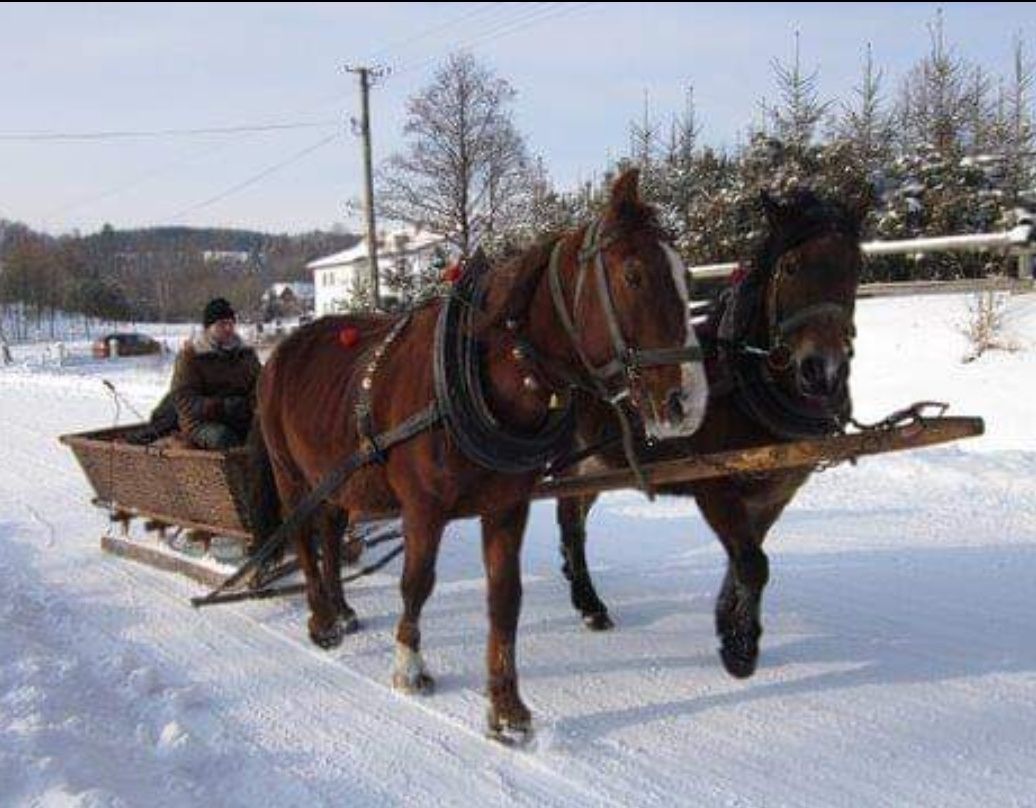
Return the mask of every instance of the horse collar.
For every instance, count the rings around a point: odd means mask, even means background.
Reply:
[[[474,337],[476,316],[484,293],[480,280],[483,274],[470,268],[443,302],[436,328],[433,352],[433,375],[436,398],[451,438],[470,460],[488,469],[510,473],[541,471],[566,448],[574,431],[575,417],[571,401],[564,408],[550,409],[543,425],[533,434],[511,428],[495,417],[486,400],[482,365],[484,354],[483,345]],[[516,325],[507,327],[513,332]]]

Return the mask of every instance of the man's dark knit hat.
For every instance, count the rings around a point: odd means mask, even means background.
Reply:
[[[231,319],[236,320],[236,315],[231,305],[226,299],[219,297],[211,300],[205,307],[203,317],[203,326],[207,328],[214,323],[223,319]]]

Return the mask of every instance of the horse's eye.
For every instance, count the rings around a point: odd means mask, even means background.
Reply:
[[[641,276],[639,264],[635,259],[627,259],[623,265],[623,276],[626,283],[633,288],[639,288],[641,285]]]

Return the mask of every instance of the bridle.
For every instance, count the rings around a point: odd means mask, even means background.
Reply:
[[[809,240],[825,235],[846,235],[841,229],[829,227],[822,230],[812,232],[784,247],[776,258],[766,291],[766,313],[768,342],[767,346],[756,346],[743,341],[738,348],[741,352],[764,357],[771,370],[778,373],[785,371],[790,367],[793,357],[792,351],[786,340],[789,335],[807,323],[818,320],[834,320],[843,327],[848,357],[853,356],[853,343],[856,335],[852,308],[842,303],[828,300],[802,307],[785,315],[781,313],[780,296],[782,287],[797,260],[793,252]]]
[[[627,399],[643,420],[642,401],[642,369],[703,361],[703,354],[699,345],[686,345],[675,348],[640,349],[630,345],[624,336],[619,322],[604,261],[604,253],[616,238],[605,229],[601,219],[597,219],[587,229],[577,256],[577,275],[573,293],[572,314],[566,304],[560,269],[563,240],[558,240],[552,249],[548,269],[548,279],[554,309],[585,372],[587,382],[564,372],[559,374],[569,385],[583,390],[612,407],[619,423],[624,453],[641,489],[653,498],[653,491],[647,483],[638,460],[634,440],[634,431],[622,402]],[[592,272],[612,345],[613,357],[603,365],[595,366],[583,349],[579,329],[574,319],[588,272]],[[669,261],[679,292],[684,281],[678,273],[683,270],[675,251],[659,242]],[[680,298],[687,303],[684,286]],[[688,318],[687,329],[692,328]],[[613,383],[617,377],[618,387]]]
[[[703,361],[700,346],[691,345],[674,348],[639,349],[628,344],[619,323],[604,260],[604,253],[615,240],[598,218],[588,227],[577,256],[578,272],[574,289],[572,313],[567,309],[560,271],[560,260],[563,243],[560,239],[552,250],[548,270],[548,277],[554,309],[589,379],[589,385],[579,384],[600,399],[614,406],[628,398],[633,406],[639,410],[642,369]],[[603,365],[595,366],[583,350],[581,336],[574,319],[588,271],[592,273],[612,345],[613,357]],[[674,254],[661,245],[671,262]],[[617,390],[612,381],[618,377],[619,381]]]
[[[855,334],[852,307],[840,301],[828,299],[789,311],[782,311],[782,296],[798,257],[794,251],[808,241],[824,235],[840,235],[851,240],[855,238],[853,233],[837,223],[825,222],[775,249],[770,272],[763,263],[742,280],[725,308],[719,324],[717,342],[725,356],[739,405],[747,414],[775,434],[792,440],[839,433],[852,415],[848,390],[844,388],[822,403],[785,390],[779,377],[791,368],[794,357],[787,338],[805,324],[819,319],[834,320],[842,325],[849,358]],[[751,340],[760,316],[764,318],[764,345],[753,344]]]

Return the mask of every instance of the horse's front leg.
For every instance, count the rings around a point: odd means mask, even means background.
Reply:
[[[482,517],[483,556],[487,579],[488,610],[490,625],[487,647],[488,694],[490,701],[488,716],[490,730],[494,735],[527,737],[531,729],[531,714],[519,696],[515,643],[522,593],[520,570],[520,550],[529,510],[528,501],[506,510]]]
[[[441,512],[430,507],[404,506],[403,517],[404,541],[405,549],[401,588],[404,609],[396,628],[396,648],[393,672],[393,687],[407,693],[429,693],[434,687],[434,681],[427,671],[420,651],[421,637],[419,623],[421,611],[434,586],[437,555],[446,520]]]
[[[562,571],[570,586],[570,597],[574,608],[580,612],[585,625],[592,630],[598,631],[611,629],[613,625],[606,606],[597,594],[589,572],[585,553],[586,535],[586,519],[595,498],[574,497],[558,500],[556,512],[561,538],[561,550],[563,561]]]
[[[716,604],[715,618],[717,635],[720,639],[720,657],[728,673],[738,678],[747,678],[755,672],[759,653],[759,641],[762,634],[761,615],[761,598],[769,579],[769,561],[761,547],[767,533],[806,476],[796,473],[789,475],[778,475],[753,483],[724,481],[699,485],[696,497],[705,518],[720,539],[728,555],[728,567]]]

